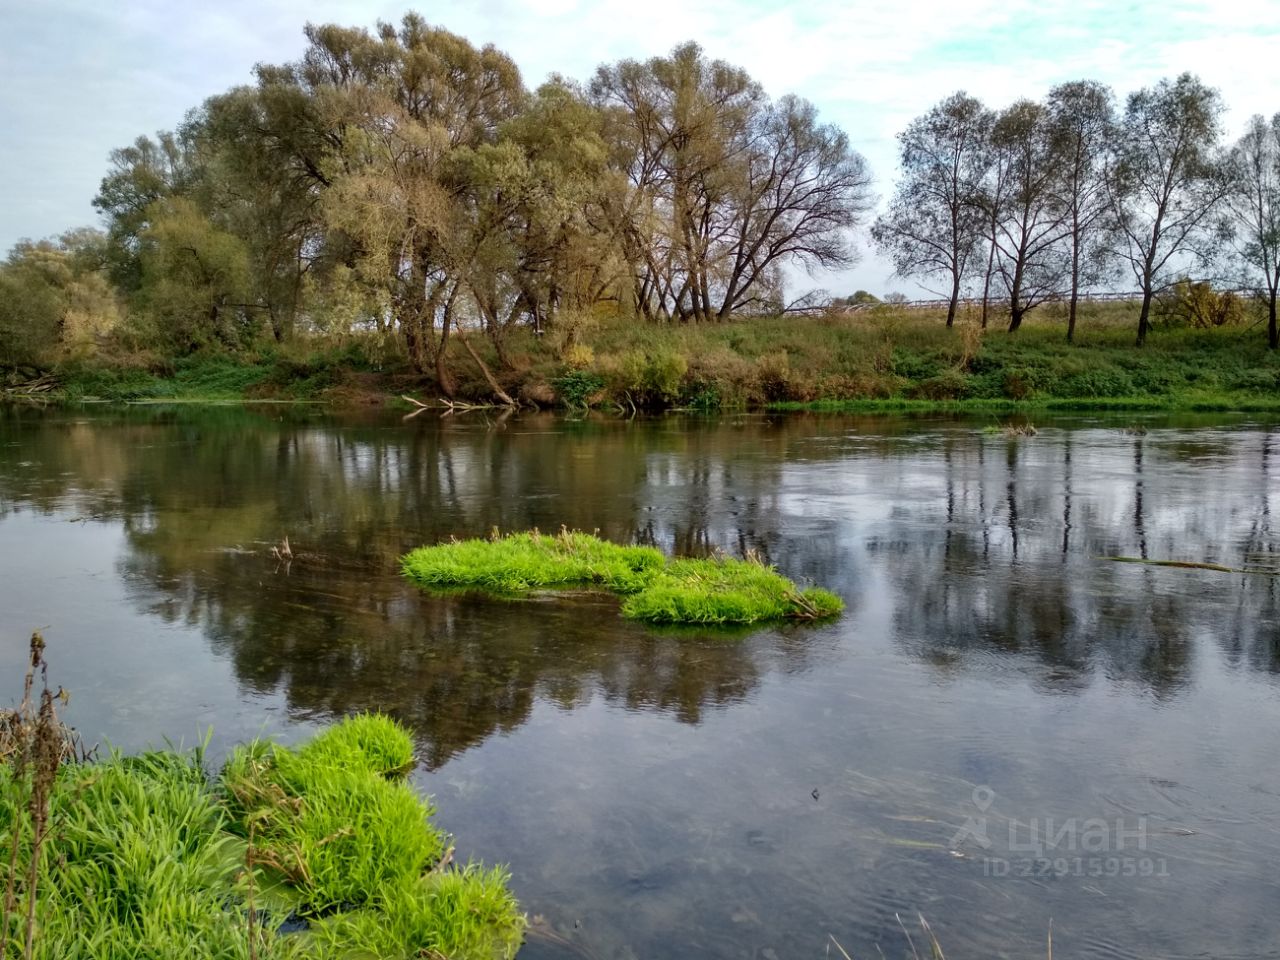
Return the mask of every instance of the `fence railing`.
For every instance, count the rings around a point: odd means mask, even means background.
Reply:
[[[950,302],[947,298],[929,299],[852,304],[833,308],[846,313],[856,313],[883,306],[889,306],[905,309],[934,310],[947,309]],[[1118,302],[1140,302],[1143,296],[1141,291],[1127,292],[1110,292],[1080,293],[1077,298],[1079,303]],[[956,302],[959,307],[982,307],[982,297],[962,297]],[[1257,290],[1247,289],[1215,290],[1215,293],[1231,293],[1244,298],[1256,295]],[[1043,303],[1067,303],[1070,294],[1064,292],[1045,299]],[[993,297],[988,300],[989,307],[999,310],[1006,300]]]

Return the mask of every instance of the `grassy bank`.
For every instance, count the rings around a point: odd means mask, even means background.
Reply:
[[[114,959],[125,957],[272,960],[436,957],[481,960],[514,955],[525,929],[503,870],[453,864],[448,838],[431,823],[432,807],[403,778],[413,764],[413,745],[406,731],[380,715],[348,718],[295,749],[260,741],[238,749],[216,775],[205,770],[203,752],[170,750],[95,758],[79,757],[54,715],[55,694],[32,695],[32,677],[43,667],[37,636],[23,706],[0,716],[0,881],[5,890],[0,933],[0,957]]]
[[[816,620],[836,615],[844,606],[837,596],[818,588],[802,588],[752,558],[741,560],[726,558],[667,560],[660,551],[648,547],[616,545],[587,534],[563,530],[558,534],[520,533],[483,540],[458,541],[420,548],[403,557],[403,571],[411,580],[428,587],[481,589],[500,595],[516,595],[538,588],[602,588],[623,596],[621,611],[626,618],[660,624],[743,624],[782,620]]]
[[[701,326],[657,326],[609,319],[576,321],[539,338],[523,328],[506,335],[501,360],[486,337],[469,338],[509,395],[541,408],[692,409],[804,408],[861,410],[1034,409],[1280,410],[1280,356],[1267,350],[1261,330],[1249,325],[1205,329],[1159,326],[1142,350],[1133,346],[1133,304],[1087,305],[1074,344],[1067,344],[1060,312],[1052,304],[1036,311],[1017,334],[981,329],[972,316],[947,331],[939,315],[885,306],[853,315],[760,319]],[[341,405],[398,403],[401,393],[432,401],[441,394],[433,378],[412,372],[391,342],[369,339],[326,345],[302,343],[231,356],[200,355],[172,361],[143,357],[79,364],[58,369],[47,396],[65,400],[317,400]],[[459,400],[490,402],[495,394],[477,364],[461,348],[453,347],[448,360]]]

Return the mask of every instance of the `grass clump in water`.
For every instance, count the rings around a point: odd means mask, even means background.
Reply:
[[[624,600],[621,611],[627,618],[656,623],[741,624],[784,619],[821,619],[835,615],[843,609],[843,602],[834,594],[819,588],[801,589],[771,568],[750,559],[713,558],[673,560],[642,589]]]
[[[402,558],[404,574],[422,585],[441,587],[476,587],[498,593],[518,593],[541,587],[602,586],[623,596],[622,614],[630,619],[667,624],[746,624],[785,619],[814,620],[832,616],[843,610],[843,602],[831,592],[816,588],[802,589],[753,556],[743,560],[723,558],[667,560],[658,549],[613,544],[587,533],[564,531],[551,537],[535,531],[421,547]]]
[[[661,552],[650,547],[616,545],[586,533],[564,530],[554,536],[535,531],[452,542],[414,550],[403,558],[404,573],[412,579],[427,585],[477,587],[500,593],[518,593],[537,588],[568,586],[602,586],[619,593],[630,593],[642,588],[667,561]]]
[[[43,673],[43,642],[36,635],[22,705],[0,714],[0,814],[1,958],[98,960],[139,957],[167,960],[299,960],[431,957],[478,960],[513,956],[522,939],[525,921],[507,887],[506,871],[475,866],[453,869],[445,837],[430,824],[431,807],[402,778],[413,762],[412,743],[406,731],[384,716],[350,717],[295,750],[259,741],[235,751],[215,781],[205,773],[202,749],[89,758],[70,741],[53,710],[58,693],[34,691],[33,678]],[[290,917],[306,930],[285,933],[283,923]]]

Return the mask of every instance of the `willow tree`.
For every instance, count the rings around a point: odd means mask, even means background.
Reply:
[[[130,145],[112,150],[109,155],[109,167],[92,202],[106,220],[108,243],[108,268],[113,279],[124,292],[134,291],[142,280],[139,253],[140,236],[149,226],[148,214],[157,201],[189,193],[200,176],[191,141],[180,132],[159,131],[154,138],[141,135]]]
[[[1074,341],[1080,289],[1105,279],[1110,265],[1105,253],[1105,216],[1108,208],[1104,177],[1109,149],[1115,126],[1114,96],[1109,87],[1094,81],[1073,81],[1056,86],[1049,93],[1046,104],[1060,170],[1058,188],[1066,233],[1064,241],[1069,286],[1067,340]]]
[[[819,122],[814,106],[793,96],[772,102],[746,71],[719,60],[709,60],[695,43],[677,46],[670,56],[642,62],[630,60],[599,68],[589,90],[605,114],[611,166],[620,173],[623,186],[614,193],[608,207],[621,247],[634,272],[633,300],[639,312],[653,319],[691,321],[723,320],[739,311],[780,306],[781,268],[790,262],[808,268],[845,266],[853,260],[848,230],[861,223],[870,206],[870,174],[841,131]]]
[[[1205,254],[1198,243],[1207,237],[1212,215],[1228,191],[1229,182],[1217,152],[1223,106],[1219,93],[1187,72],[1174,81],[1162,80],[1157,85],[1134,92],[1128,98],[1105,181],[1112,229],[1116,240],[1110,251],[1129,267],[1142,295],[1136,343],[1143,346],[1151,326],[1150,315],[1154,294],[1168,286],[1168,275],[1190,258]]]
[[[412,13],[398,25],[380,24],[376,33],[333,26],[307,26],[309,45],[300,62],[264,75],[265,82],[294,86],[308,102],[320,132],[299,131],[301,145],[315,151],[300,162],[323,185],[319,203],[326,228],[346,242],[347,258],[363,282],[384,290],[411,362],[422,372],[434,363],[442,391],[452,391],[445,355],[454,317],[475,252],[475,235],[468,220],[467,185],[456,178],[456,152],[494,142],[500,125],[517,114],[526,95],[514,62],[491,46],[477,48],[458,35],[430,26]]]
[[[976,254],[982,245],[987,223],[980,197],[988,158],[987,147],[991,117],[978,100],[961,91],[943,100],[900,133],[900,178],[886,212],[877,220],[872,232],[877,243],[891,259],[899,276],[943,281],[948,299],[947,327],[954,325],[962,288],[971,276]]]
[[[992,201],[992,241],[997,269],[1008,298],[1010,318],[1008,332],[1017,331],[1028,311],[1057,294],[1063,277],[1062,262],[1056,247],[1069,233],[1066,212],[1058,187],[1062,172],[1061,160],[1045,106],[1023,99],[1000,112],[990,132],[996,178],[1002,185],[998,198]]]
[[[1251,118],[1246,132],[1234,146],[1230,154],[1231,187],[1227,198],[1228,224],[1252,282],[1257,283],[1264,294],[1268,311],[1268,344],[1272,350],[1280,348],[1280,331],[1277,324],[1277,293],[1280,286],[1280,113],[1268,121],[1258,114]]]

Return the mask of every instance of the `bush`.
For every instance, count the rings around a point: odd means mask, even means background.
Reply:
[[[594,372],[579,369],[570,371],[552,382],[558,400],[564,405],[570,407],[589,407],[605,385],[604,378]]]

